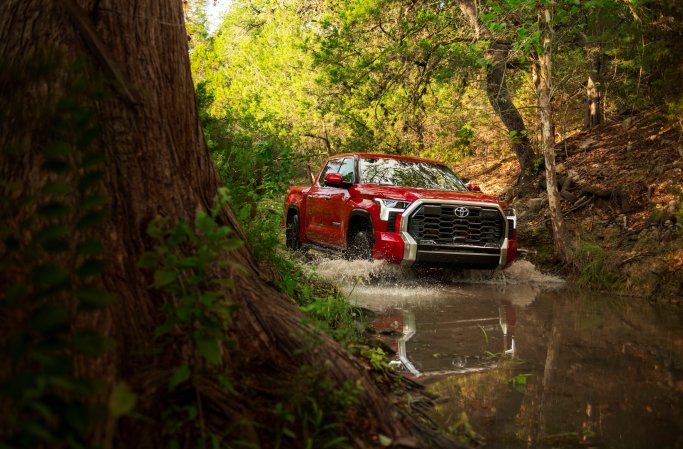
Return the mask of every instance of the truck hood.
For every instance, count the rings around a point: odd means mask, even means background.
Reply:
[[[389,186],[361,185],[357,185],[352,188],[356,188],[359,195],[366,195],[375,198],[385,198],[401,200],[411,202],[421,199],[437,199],[454,200],[484,202],[494,204],[501,204],[496,198],[479,192],[472,192],[468,191],[464,192],[413,188]]]

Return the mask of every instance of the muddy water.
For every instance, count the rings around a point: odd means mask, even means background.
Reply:
[[[491,448],[554,447],[659,448],[683,448],[683,319],[681,310],[654,306],[641,300],[578,290],[559,279],[539,273],[529,262],[519,262],[503,273],[462,273],[457,275],[429,272],[415,273],[379,263],[318,260],[313,264],[320,275],[339,283],[352,301],[375,312],[370,324],[392,353],[392,365],[409,376],[421,379],[439,398],[435,418],[473,445],[484,443]]]

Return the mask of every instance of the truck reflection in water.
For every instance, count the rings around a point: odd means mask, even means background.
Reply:
[[[477,304],[461,311],[456,320],[452,315],[436,314],[432,311],[419,308],[409,310],[397,309],[387,310],[370,324],[377,332],[379,336],[395,353],[390,365],[395,369],[409,373],[415,377],[438,374],[475,372],[495,368],[501,358],[514,358],[516,353],[515,334],[516,313],[513,304],[506,300],[501,300],[496,303],[488,302]]]

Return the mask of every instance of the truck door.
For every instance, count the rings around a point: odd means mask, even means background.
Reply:
[[[328,244],[328,238],[326,238],[326,230],[329,225],[324,224],[331,222],[330,218],[325,216],[328,212],[327,202],[331,199],[328,189],[324,182],[325,175],[329,173],[338,173],[344,159],[335,159],[327,162],[320,174],[316,182],[309,190],[306,196],[305,229],[306,239],[312,242],[322,244]]]
[[[327,243],[342,248],[346,247],[345,234],[345,228],[347,224],[347,203],[350,197],[348,189],[354,182],[354,157],[348,157],[343,160],[338,172],[342,176],[342,180],[347,186],[326,186],[326,207],[327,211],[324,225],[326,228],[325,232],[327,239]]]
[[[348,188],[337,186],[329,186],[324,183],[324,176],[329,173],[341,173],[344,182],[352,183],[354,174],[354,157],[332,160],[327,163],[315,185],[309,191],[306,198],[306,233],[307,239],[313,242],[329,246],[345,247],[344,231],[345,221],[343,222],[345,204],[349,197]]]

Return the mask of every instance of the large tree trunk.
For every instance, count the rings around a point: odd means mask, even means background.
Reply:
[[[148,418],[121,421],[118,435],[113,435],[110,426],[94,437],[101,445],[165,447],[162,403],[168,393],[168,374],[181,360],[180,354],[154,355],[154,330],[163,320],[161,306],[169,300],[166,294],[150,290],[150,273],[137,268],[138,260],[153,244],[144,229],[155,216],[164,215],[192,223],[197,210],[209,210],[220,183],[204,141],[198,120],[188,58],[188,46],[180,0],[129,1],[117,0],[7,0],[0,7],[0,66],[22,68],[33,78],[23,84],[14,113],[19,119],[0,123],[0,142],[3,148],[23,148],[21,155],[1,159],[2,192],[19,199],[39,192],[46,182],[41,174],[40,137],[33,124],[72,80],[81,76],[94,85],[104,78],[109,86],[104,94],[88,100],[101,135],[89,145],[93,151],[102,151],[107,157],[101,187],[109,196],[109,215],[96,232],[105,245],[107,268],[98,280],[116,299],[107,309],[88,314],[86,322],[116,342],[116,349],[94,362],[78,362],[78,372],[104,380],[109,391],[123,379],[138,396],[137,412]],[[397,407],[378,389],[365,366],[340,346],[301,321],[303,317],[295,303],[272,288],[257,267],[247,247],[231,252],[232,260],[245,269],[227,268],[215,275],[236,281],[231,299],[238,307],[228,334],[239,346],[224,361],[223,369],[236,378],[242,392],[251,389],[253,396],[239,400],[227,393],[210,396],[221,389],[208,380],[194,387],[212,413],[213,432],[224,433],[231,427],[245,441],[263,447],[271,446],[270,431],[256,430],[257,422],[276,407],[278,382],[285,384],[301,366],[307,365],[322,369],[338,386],[349,380],[359,388],[359,400],[349,413],[353,418],[342,431],[357,447],[377,446],[380,433],[394,439],[414,435],[446,448],[448,441],[425,429]],[[62,55],[67,62],[83,58],[91,64],[50,77],[30,72],[31,60],[44,52]],[[234,235],[244,240],[232,211],[225,209],[217,219],[234,229]],[[2,76],[0,82],[3,96],[18,88]],[[17,217],[2,217],[3,223],[20,227]],[[270,397],[259,397],[259,392],[267,392]]]
[[[514,104],[508,89],[505,77],[510,48],[508,43],[497,41],[489,30],[480,23],[476,4],[471,0],[459,0],[458,5],[473,30],[476,39],[482,37],[489,40],[488,57],[491,63],[488,68],[486,79],[486,90],[487,96],[496,114],[507,128],[511,142],[511,146],[520,164],[522,178],[534,172],[534,153],[523,118]]]
[[[567,261],[567,253],[563,217],[560,208],[554,148],[555,144],[554,137],[554,124],[552,112],[552,54],[551,50],[552,38],[552,13],[548,6],[543,6],[539,8],[539,22],[543,47],[542,52],[538,54],[538,69],[535,79],[539,105],[542,139],[541,143],[544,157],[546,172],[546,184],[553,231],[555,253],[563,263]]]

